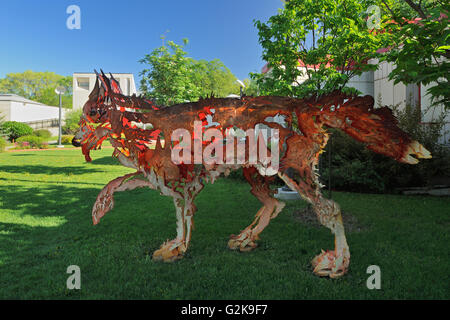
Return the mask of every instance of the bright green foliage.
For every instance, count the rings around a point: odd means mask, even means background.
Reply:
[[[390,5],[387,1],[383,3],[385,9],[394,14],[390,17],[396,22],[389,21],[383,25],[388,32],[383,34],[384,40],[384,46],[390,49],[380,59],[392,62],[397,66],[388,77],[396,83],[401,82],[407,84],[422,84],[427,85],[431,83],[436,83],[426,91],[433,97],[434,104],[444,104],[446,109],[450,109],[450,87],[449,83],[450,67],[450,31],[449,27],[450,3],[442,1],[422,1],[415,3],[411,1],[407,5],[405,0]]]
[[[78,131],[79,127],[78,123],[79,123],[82,113],[82,109],[77,109],[79,110],[73,110],[65,114],[65,125],[62,127],[63,133],[68,134],[74,134]]]
[[[74,137],[74,135],[62,135],[61,138],[61,143],[65,145],[70,145],[72,144],[72,140]]]
[[[48,148],[48,143],[46,138],[33,135],[27,135],[19,138],[18,138],[16,142],[19,148],[30,149],[28,148],[33,148],[44,149]]]
[[[198,61],[186,56],[187,54],[183,49],[188,42],[185,38],[183,45],[178,45],[172,41],[168,41],[167,46],[161,46],[145,56],[140,62],[149,66],[139,74],[142,76],[141,83],[141,91],[148,97],[152,99],[161,105],[171,105],[191,101],[196,101],[201,97],[205,97],[212,94],[217,97],[223,97],[233,93],[239,93],[239,85],[235,82],[236,78],[224,64],[220,60],[216,59],[211,61],[201,60]]]
[[[377,69],[375,65],[367,64],[367,60],[375,56],[381,40],[373,33],[369,32],[366,21],[367,16],[366,9],[377,1],[366,0],[293,0],[286,3],[284,8],[280,10],[278,14],[269,18],[268,22],[255,21],[259,36],[259,41],[263,48],[263,57],[268,63],[272,70],[270,74],[251,74],[252,78],[256,80],[262,94],[293,96],[302,98],[314,94],[321,94],[330,92],[336,89],[351,90],[345,86],[350,78],[365,71]],[[299,69],[299,61],[312,67],[306,71]],[[301,76],[307,76],[307,80],[300,85],[297,79]]]
[[[62,97],[62,106],[65,108],[72,108],[72,77],[58,75],[53,72],[35,72],[28,70],[22,73],[8,73],[5,78],[0,79],[0,93],[9,94],[14,94],[51,106],[59,106],[59,97],[54,91],[55,87],[62,85],[67,89],[65,94]]]
[[[285,95],[301,97],[329,92],[335,89],[349,90],[344,87],[350,78],[364,71],[377,69],[377,64],[364,64],[371,58],[378,58],[382,61],[392,62],[396,66],[388,77],[397,83],[434,84],[427,92],[433,97],[434,104],[443,103],[446,108],[450,108],[450,86],[448,82],[450,71],[450,31],[448,27],[450,6],[448,1],[430,0],[416,1],[408,0],[293,0],[286,3],[285,8],[266,22],[256,21],[255,24],[258,29],[260,42],[263,48],[263,57],[272,69],[271,75],[252,74],[263,94]],[[307,72],[308,80],[299,86],[297,79],[303,73],[298,67],[298,60],[315,67]],[[376,23],[376,11],[368,9],[374,4],[379,10],[379,26],[370,27],[370,22]]]
[[[6,147],[6,142],[4,138],[0,136],[0,152],[4,152]]]
[[[243,82],[245,85],[244,91],[245,95],[250,96],[256,96],[260,95],[259,92],[260,91],[258,87],[258,85],[256,81],[252,79],[247,79],[247,78],[243,80]]]
[[[33,131],[31,127],[26,124],[14,121],[5,121],[1,127],[1,131],[9,136],[9,140],[12,141],[22,136],[28,135],[32,135]]]
[[[231,94],[239,94],[239,86],[236,81],[237,79],[231,72],[218,58],[211,61],[203,60],[196,61],[192,59],[192,70],[191,74],[193,83],[200,92],[199,97],[205,97],[212,94],[216,97],[225,97]]]
[[[33,132],[33,135],[47,139],[51,137],[51,132],[49,130],[43,129],[38,129]]]

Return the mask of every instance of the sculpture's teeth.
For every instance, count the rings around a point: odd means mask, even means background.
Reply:
[[[423,158],[427,159],[432,158],[431,153],[426,149],[418,142],[417,141],[413,141],[408,145],[408,149],[406,150],[405,155],[401,160],[403,162],[410,164],[416,164],[420,161],[410,155],[413,155],[418,158]]]
[[[412,151],[412,152],[409,153],[413,153],[419,158],[425,158],[427,159],[432,158],[431,153],[418,142],[417,141],[413,141],[409,146]]]
[[[419,160],[413,157],[409,154],[407,156],[403,158],[405,161],[406,162],[409,164],[416,164],[420,161]]]

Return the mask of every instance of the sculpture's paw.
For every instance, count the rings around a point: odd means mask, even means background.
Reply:
[[[183,242],[176,239],[173,240],[165,243],[157,250],[153,253],[153,260],[157,261],[172,262],[173,262],[182,258],[185,251],[186,251],[186,247]]]
[[[103,216],[114,207],[114,202],[111,193],[106,190],[102,190],[98,196],[92,210],[92,215],[93,223],[94,225],[98,223]]]
[[[256,237],[252,237],[251,235],[251,231],[247,232],[243,232],[240,234],[236,236],[237,235],[231,235],[228,244],[229,249],[233,250],[237,250],[238,249],[242,252],[250,251],[256,248],[258,244],[254,241],[259,239]]]
[[[349,254],[344,254],[336,255],[335,251],[326,251],[326,252],[322,250],[322,253],[316,256],[311,262],[314,268],[313,272],[319,276],[328,276],[331,278],[337,278],[343,276],[348,270],[350,259]]]

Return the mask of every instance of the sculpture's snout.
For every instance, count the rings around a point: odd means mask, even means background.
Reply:
[[[76,147],[80,147],[81,145],[80,140],[75,137],[72,139],[72,145]]]

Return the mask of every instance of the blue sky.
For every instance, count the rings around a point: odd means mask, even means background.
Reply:
[[[0,78],[11,72],[22,72],[30,69],[34,71],[52,71],[58,74],[70,75],[74,72],[84,72],[101,68],[106,72],[133,72],[137,82],[143,66],[137,61],[163,43],[160,36],[168,30],[167,39],[181,44],[184,37],[189,38],[189,44],[185,49],[192,58],[211,60],[218,57],[239,79],[247,78],[249,72],[260,71],[264,63],[261,58],[262,49],[258,42],[257,30],[254,26],[253,19],[265,21],[282,7],[283,3],[279,0],[174,0],[170,1],[138,0],[97,0],[93,1],[57,0],[16,0],[0,2]],[[65,26],[68,15],[65,8],[73,4],[81,8],[81,30],[70,30]]]

